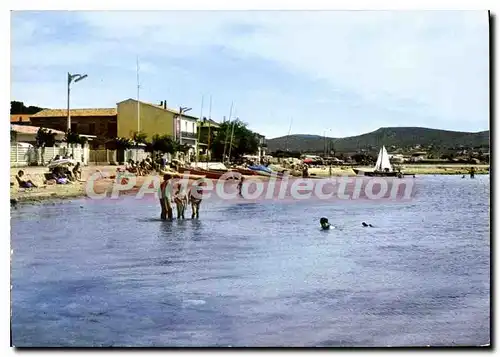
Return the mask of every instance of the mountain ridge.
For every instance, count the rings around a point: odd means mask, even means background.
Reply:
[[[332,150],[338,152],[358,151],[362,149],[372,150],[383,145],[387,147],[396,147],[403,148],[414,147],[418,145],[425,147],[432,146],[436,148],[441,148],[445,149],[463,146],[466,147],[489,147],[489,130],[474,132],[467,132],[437,129],[421,127],[382,127],[374,131],[359,135],[340,138],[326,137],[318,135],[304,134],[295,134],[269,139],[267,140],[268,150],[271,152],[287,150],[305,152],[305,151],[318,152],[323,152],[327,147],[327,151]]]

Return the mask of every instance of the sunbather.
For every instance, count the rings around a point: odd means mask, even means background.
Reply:
[[[18,183],[20,188],[36,188],[37,186],[30,180],[23,180],[22,177],[24,176],[24,172],[21,170],[18,172],[18,176],[17,174],[16,179]]]

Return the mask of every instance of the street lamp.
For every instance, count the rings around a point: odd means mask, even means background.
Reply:
[[[73,74],[73,75],[68,72],[67,83],[67,127],[68,133],[71,129],[71,125],[70,108],[70,84],[73,82],[77,82],[82,80],[86,78],[87,76],[85,73],[84,75],[78,74]]]

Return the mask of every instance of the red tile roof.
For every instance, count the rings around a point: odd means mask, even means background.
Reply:
[[[89,108],[87,109],[71,109],[69,114],[73,117],[79,117],[102,116],[117,116],[117,108]],[[45,109],[31,116],[32,118],[47,117],[67,117],[67,109]]]
[[[36,135],[40,127],[34,126],[23,125],[19,125],[11,124],[11,130],[12,130],[18,133],[25,134],[32,134]],[[58,130],[48,129],[57,134],[66,134],[63,132]]]

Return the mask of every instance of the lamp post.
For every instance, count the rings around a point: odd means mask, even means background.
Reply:
[[[68,132],[71,130],[71,126],[70,105],[70,86],[72,82],[77,82],[86,78],[87,76],[85,73],[84,75],[78,74],[73,74],[73,75],[68,72],[67,83],[67,130]]]

